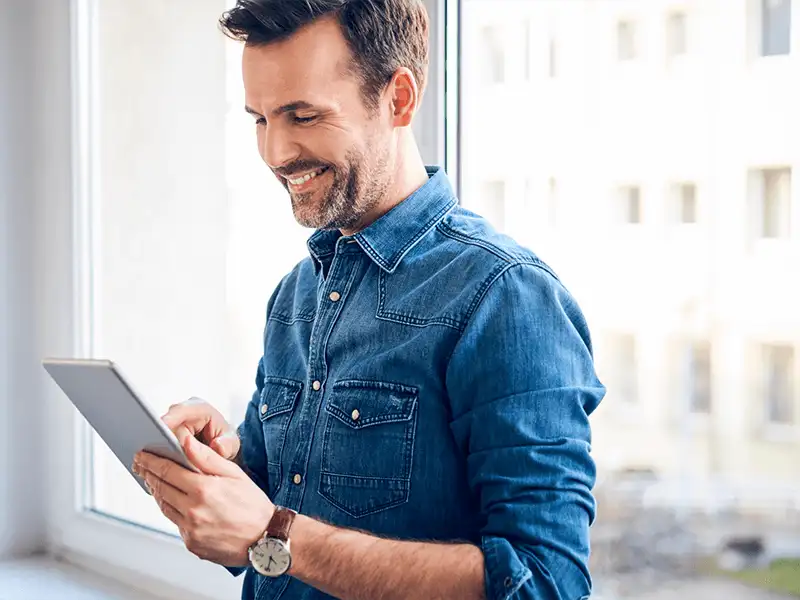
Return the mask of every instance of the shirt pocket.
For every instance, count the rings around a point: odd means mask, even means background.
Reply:
[[[297,400],[302,390],[302,382],[275,377],[266,377],[259,401],[259,416],[261,421],[267,458],[268,480],[268,492],[270,497],[274,497],[282,484],[282,455],[289,423]]]
[[[372,381],[347,380],[335,383],[325,405],[326,425],[323,438],[322,463],[319,494],[348,515],[359,518],[406,503],[409,497],[413,454],[417,417],[418,391],[414,388],[398,384]]]

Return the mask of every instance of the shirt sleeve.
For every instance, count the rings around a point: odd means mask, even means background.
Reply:
[[[595,517],[594,486],[597,471],[590,455],[591,432],[588,418],[606,392],[596,375],[588,326],[576,302],[553,274],[539,264],[514,264],[490,280],[450,358],[446,382],[453,412],[452,431],[467,460],[468,479],[482,512],[481,548],[484,554],[486,599],[491,600],[575,600],[589,598],[592,586],[588,565],[590,547],[589,529]]]

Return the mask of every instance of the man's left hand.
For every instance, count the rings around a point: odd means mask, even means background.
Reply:
[[[272,502],[238,465],[224,458],[192,436],[185,436],[182,446],[188,458],[202,473],[195,473],[171,461],[143,451],[135,456],[134,470],[144,478],[163,514],[177,526],[187,549],[198,557],[224,566],[233,567],[249,565],[248,548],[261,537],[275,509]]]

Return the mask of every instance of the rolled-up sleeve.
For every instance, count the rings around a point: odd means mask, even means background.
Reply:
[[[544,265],[527,263],[508,266],[486,283],[447,367],[447,386],[453,412],[452,431],[466,457],[469,482],[482,511],[481,548],[484,554],[486,595],[488,600],[528,599],[543,600],[576,600],[589,597],[592,585],[588,565],[590,548],[589,531],[596,512],[592,490],[597,472],[590,451],[591,435],[589,417],[606,393],[595,372],[591,342],[586,322],[575,300]]]

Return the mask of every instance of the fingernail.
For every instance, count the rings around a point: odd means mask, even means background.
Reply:
[[[138,464],[135,462],[134,462],[131,467],[132,472],[137,475],[139,475],[140,474]]]
[[[144,484],[147,491],[151,496],[153,495],[153,491],[150,485],[147,481],[144,481]]]

